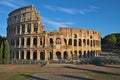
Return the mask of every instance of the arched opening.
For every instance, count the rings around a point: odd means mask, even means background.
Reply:
[[[21,59],[24,59],[24,51],[21,51]]]
[[[16,39],[16,46],[19,46],[19,39]]]
[[[21,38],[21,45],[24,46],[24,38]]]
[[[77,34],[74,34],[73,37],[76,38],[77,38]]]
[[[61,44],[61,39],[59,38],[56,39],[56,44]]]
[[[29,23],[27,27],[27,32],[30,33],[31,31],[31,23]]]
[[[52,48],[54,43],[54,42],[52,38],[50,38],[50,44]]]
[[[89,39],[87,39],[87,44],[89,47]]]
[[[38,24],[36,22],[34,25],[34,32],[37,32],[38,30]]]
[[[89,59],[90,55],[89,56],[90,52],[88,50],[87,52],[87,56]]]
[[[33,54],[33,60],[37,60],[37,51],[34,51]]]
[[[53,54],[54,53],[50,52],[50,60],[53,60]]]
[[[79,58],[82,58],[82,53],[83,52],[79,51]]]
[[[30,57],[30,51],[27,51],[26,57],[29,61]]]
[[[37,37],[33,38],[33,44],[36,48],[37,44]]]
[[[16,59],[19,59],[19,51],[16,51]]]
[[[40,60],[45,60],[45,53],[44,52],[40,52]]]
[[[68,55],[66,51],[64,53],[64,59],[68,59]]]
[[[27,38],[27,45],[30,46],[30,38]]]
[[[58,50],[56,53],[57,59],[61,60],[59,59],[61,59],[61,54]]]
[[[79,41],[79,46],[82,46],[82,42],[80,38]]]
[[[71,45],[72,45],[72,39],[69,39],[69,40],[68,44]]]
[[[90,45],[92,48],[93,44],[92,39],[91,41],[91,45]]]
[[[84,55],[83,53],[84,58],[86,58],[86,51],[84,51]]]
[[[86,45],[86,40],[84,38],[83,43],[85,47]]]
[[[77,41],[78,40],[74,39],[74,46],[77,46]]]

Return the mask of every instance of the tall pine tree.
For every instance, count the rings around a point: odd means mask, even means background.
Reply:
[[[2,63],[3,57],[3,42],[1,42],[0,45],[0,63]]]
[[[10,59],[10,52],[9,45],[7,40],[4,40],[3,45],[3,54],[4,62],[5,64],[9,63]]]

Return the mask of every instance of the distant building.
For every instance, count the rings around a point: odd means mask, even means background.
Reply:
[[[95,57],[99,56],[99,55],[101,51],[101,40],[100,33],[93,30],[84,29],[80,28],[68,28],[62,27],[58,30],[60,31],[47,32],[49,31],[43,31],[44,26],[42,24],[41,19],[37,11],[32,4],[31,6],[26,6],[15,10],[10,13],[9,13],[7,21],[8,25],[7,26],[7,38],[9,42],[10,46],[10,50],[11,56],[12,59],[16,59],[33,60],[48,60],[46,59],[55,60],[61,60],[77,58],[88,58]]]

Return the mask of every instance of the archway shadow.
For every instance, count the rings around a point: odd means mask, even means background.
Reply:
[[[97,70],[89,69],[81,68],[68,66],[65,66],[65,68],[76,69],[77,70],[81,70],[88,71],[96,73],[105,74],[109,75],[120,76],[120,74],[113,73],[104,71]]]
[[[31,80],[48,80],[43,78],[42,78],[30,75],[25,74],[21,74],[21,75],[26,77],[30,79]]]
[[[103,65],[95,65],[98,66],[102,67],[113,68],[120,69],[120,66],[116,67],[117,66],[113,66],[109,65],[111,66]]]
[[[86,78],[78,76],[71,75],[63,74],[59,74],[59,76],[64,77],[65,77],[75,80],[73,79],[84,80],[93,80],[95,79]]]

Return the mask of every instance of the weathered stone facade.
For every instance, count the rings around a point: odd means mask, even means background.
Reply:
[[[80,28],[68,28],[62,27],[58,30],[60,31],[47,32],[49,31],[43,31],[44,26],[42,25],[41,20],[38,13],[35,8],[31,5],[30,6],[26,6],[15,10],[10,13],[8,19],[7,34],[7,38],[9,42],[10,46],[11,59],[12,58],[16,59],[33,60],[46,60],[48,59],[53,60],[57,60],[62,59],[60,60],[75,58],[87,58],[99,56],[101,49],[101,42],[100,33],[93,30],[89,30]]]

